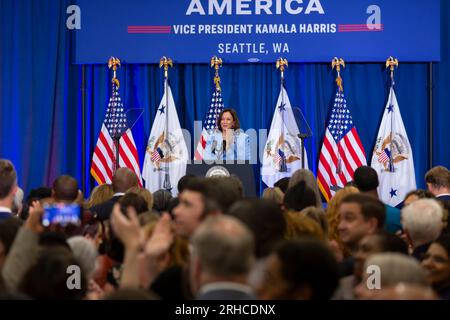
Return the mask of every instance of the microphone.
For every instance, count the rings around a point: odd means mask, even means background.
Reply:
[[[212,143],[212,154],[214,154],[215,156],[216,152],[217,144],[217,140],[214,140]]]

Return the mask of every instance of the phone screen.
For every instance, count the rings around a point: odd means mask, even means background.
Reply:
[[[79,225],[81,223],[80,216],[80,209],[79,205],[75,204],[64,204],[56,203],[58,204],[46,205],[44,207],[44,212],[43,216],[42,221],[43,226],[49,226],[53,224],[57,224],[60,225],[65,226],[69,224]]]

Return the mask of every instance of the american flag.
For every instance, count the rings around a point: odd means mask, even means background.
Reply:
[[[391,154],[391,153],[386,147],[380,155],[379,154],[378,161],[379,161],[384,164],[388,162],[390,158]]]
[[[155,149],[151,155],[151,161],[156,162],[161,160],[162,156],[162,152],[160,148]]]
[[[319,159],[318,178],[319,188],[328,202],[334,193],[329,187],[344,187],[344,185],[353,179],[354,172],[357,168],[367,164],[366,159],[365,152],[355,127],[343,93],[338,89],[336,93],[331,115],[326,131]]]
[[[90,172],[98,184],[111,183],[116,161],[116,148],[114,144],[113,137],[120,136],[119,145],[119,167],[127,167],[135,172],[139,179],[139,184],[142,185],[138,154],[131,130],[128,126],[123,104],[120,98],[117,87],[113,83],[112,96],[110,97],[105,117],[97,143],[94,152]]]
[[[284,172],[286,171],[285,156],[285,155],[281,148],[278,148],[278,151],[275,157],[275,163],[276,165],[279,169],[279,171]]]
[[[221,90],[215,89],[213,93],[210,106],[208,112],[207,112],[203,122],[203,126],[202,135],[196,149],[194,156],[194,160],[202,160],[205,147],[208,136],[208,132],[209,133],[217,128],[217,121],[219,114],[223,111],[224,106],[221,94]]]

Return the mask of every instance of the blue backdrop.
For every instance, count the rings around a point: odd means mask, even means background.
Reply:
[[[103,119],[110,89],[110,74],[105,65],[86,65],[84,79],[82,66],[73,65],[74,33],[66,28],[66,9],[70,1],[1,0],[0,5],[0,157],[11,159],[17,167],[20,185],[26,190],[43,185],[50,185],[56,176],[66,173],[74,176],[81,181],[86,178],[85,188],[88,193],[95,183],[89,173],[91,157]],[[450,5],[447,1],[441,1],[441,63],[433,63],[433,118],[428,120],[428,89],[430,84],[427,63],[401,63],[396,75],[397,95],[406,129],[413,149],[417,181],[420,187],[424,187],[423,176],[430,167],[439,164],[450,167],[450,128],[447,123],[450,115],[447,105],[450,100],[450,54],[448,48]],[[279,90],[279,76],[273,64],[251,64],[225,65],[221,70],[224,103],[238,110],[243,128],[269,128]],[[334,75],[329,64],[311,64],[291,63],[286,72],[286,86],[292,105],[300,107],[311,126],[314,136],[306,142],[310,168],[315,172],[330,104],[334,91]],[[387,93],[387,79],[384,66],[380,63],[348,63],[343,75],[345,92],[350,109],[369,160],[372,152]],[[125,65],[117,72],[121,83],[120,93],[127,106],[144,108],[144,114],[133,131],[142,164],[145,147],[155,113],[163,92],[162,72],[157,65]],[[182,127],[193,131],[193,120],[202,120],[211,99],[213,71],[207,64],[176,65],[170,72],[171,84]],[[86,113],[82,112],[82,91],[86,93]],[[429,162],[429,149],[432,148],[433,163]],[[86,141],[83,151],[83,133]]]

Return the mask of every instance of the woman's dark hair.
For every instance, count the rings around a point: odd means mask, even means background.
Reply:
[[[426,190],[421,189],[417,189],[409,192],[405,195],[404,200],[405,200],[409,197],[413,195],[416,195],[419,199],[426,198],[435,198],[435,196],[430,192]]]
[[[305,181],[301,181],[295,185],[287,190],[284,197],[284,204],[286,208],[291,210],[300,211],[310,206],[316,206],[317,202],[316,199],[316,195],[312,189],[307,186]]]
[[[229,112],[231,114],[234,121],[234,128],[232,129],[236,130],[240,129],[240,123],[239,119],[235,110],[231,108],[226,108],[225,110],[224,108],[217,119],[217,126],[220,131],[222,131],[222,128],[220,123],[223,115],[225,112]]]
[[[232,205],[227,214],[236,218],[242,222],[252,231],[255,241],[254,253],[256,258],[261,258],[266,257],[283,238],[286,231],[286,222],[281,209],[277,204],[271,201],[263,199],[244,199],[246,200],[241,200]]]
[[[381,251],[384,252],[394,252],[401,253],[407,255],[408,255],[408,246],[405,241],[396,235],[389,233],[384,230],[380,230],[382,231],[375,232],[373,235],[377,240],[380,246]]]
[[[34,299],[55,300],[53,299],[64,300],[79,300],[85,297],[87,290],[87,279],[82,271],[77,274],[80,278],[79,287],[69,288],[68,283],[68,278],[72,274],[68,273],[70,267],[80,265],[73,255],[72,252],[62,247],[45,248],[41,251],[37,260],[25,274],[19,286],[20,291]],[[75,268],[72,272],[76,272]]]
[[[290,179],[289,177],[284,177],[277,181],[274,185],[274,187],[276,187],[280,188],[283,193],[285,194],[288,188],[289,183]]]
[[[153,209],[159,212],[169,211],[168,210],[169,206],[172,199],[172,195],[170,191],[163,189],[162,189],[155,191],[153,194]]]
[[[436,243],[440,245],[447,251],[447,254],[450,258],[450,235],[448,234],[442,234],[438,239],[433,242]]]
[[[124,195],[124,196],[120,198],[118,202],[120,205],[121,209],[124,214],[126,214],[126,208],[129,207],[133,207],[136,211],[137,214],[148,211],[149,210],[148,205],[144,198],[134,193],[128,193]]]
[[[310,238],[304,238],[299,240],[291,241],[280,244],[274,252],[281,264],[281,272],[283,277],[290,286],[290,291],[294,292],[299,288],[305,287],[310,289],[311,293],[310,300],[329,300],[337,287],[339,279],[337,262],[331,250],[323,243],[317,240]]]

